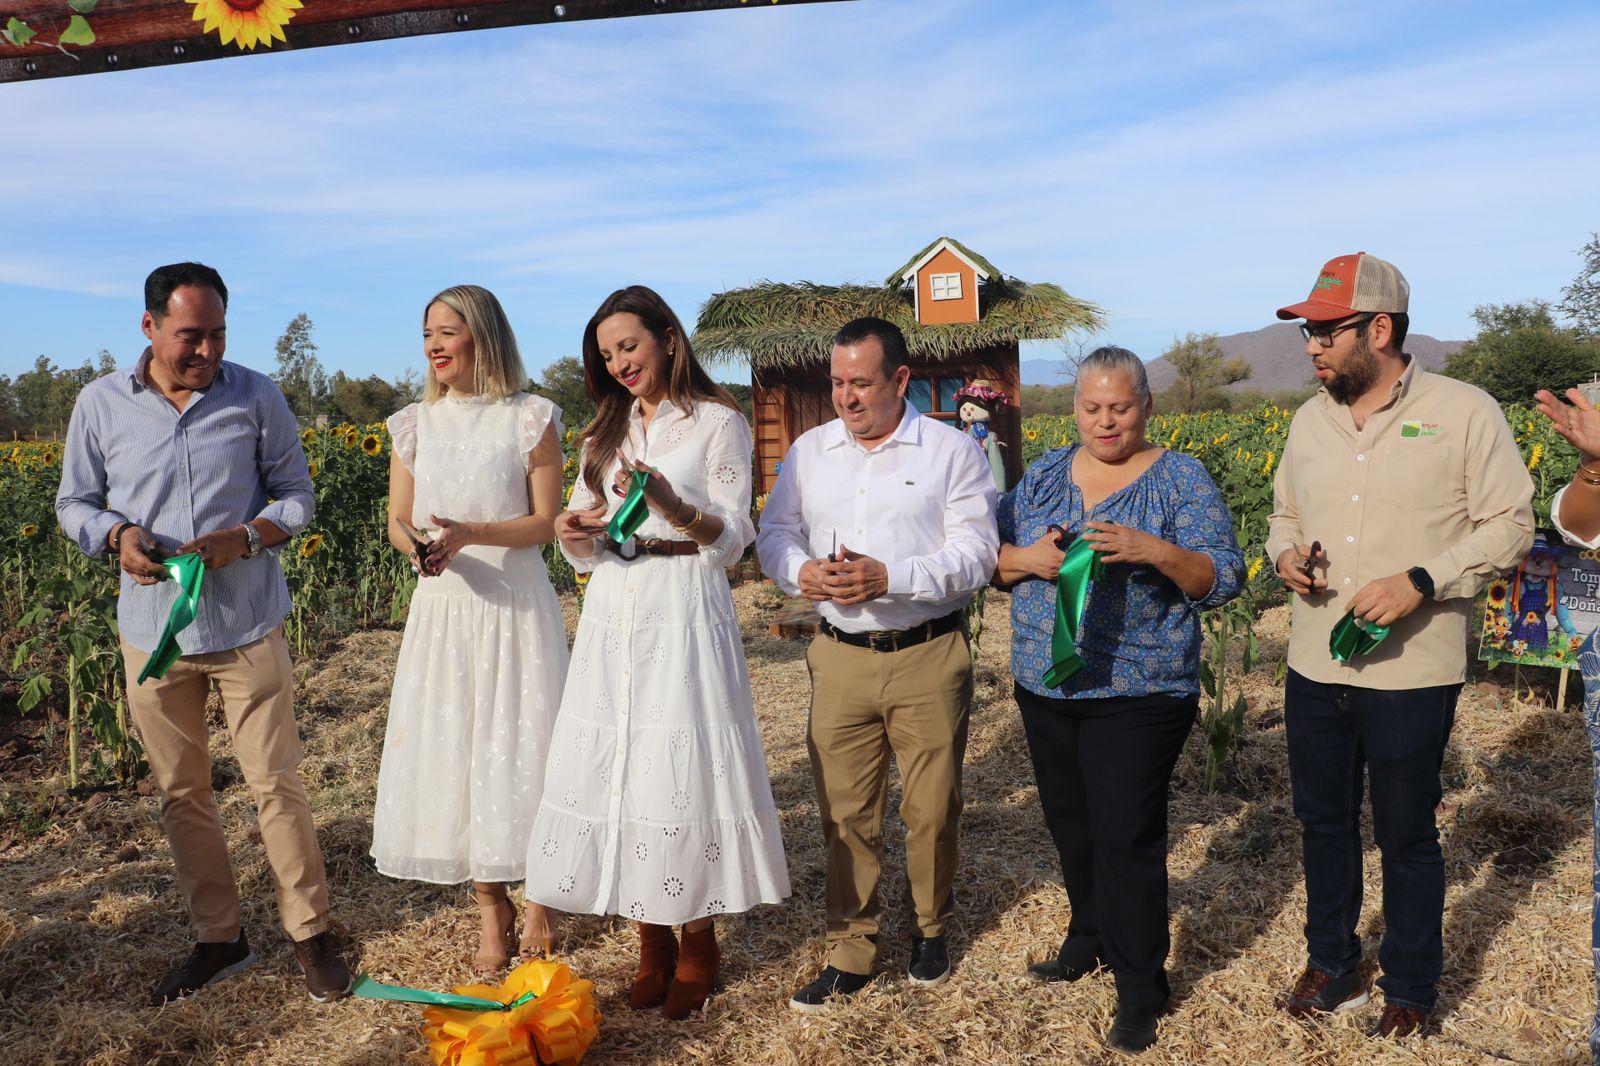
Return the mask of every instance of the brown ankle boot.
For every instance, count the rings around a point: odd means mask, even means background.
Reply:
[[[663,1013],[669,1020],[681,1020],[702,1007],[718,975],[719,967],[719,953],[713,924],[697,932],[691,932],[686,928],[682,935],[682,951],[674,978],[669,988]]]
[[[639,926],[640,944],[640,963],[630,994],[631,1009],[644,1010],[660,1006],[666,998],[678,956],[678,944],[671,927],[640,922]]]

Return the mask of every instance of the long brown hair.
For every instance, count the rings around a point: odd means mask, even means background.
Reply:
[[[581,475],[596,500],[606,499],[605,475],[615,452],[627,435],[630,414],[635,398],[608,370],[597,339],[598,325],[615,314],[630,313],[636,315],[664,349],[670,349],[667,396],[678,409],[688,412],[695,401],[717,402],[739,412],[739,406],[729,391],[710,378],[694,356],[688,336],[679,319],[662,297],[647,286],[634,285],[615,291],[602,302],[585,327],[582,344],[585,387],[588,398],[596,405],[596,414],[577,439],[588,448]]]

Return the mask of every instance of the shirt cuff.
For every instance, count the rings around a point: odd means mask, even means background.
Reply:
[[[89,556],[96,558],[109,553],[110,549],[108,542],[109,535],[114,527],[129,520],[120,513],[108,510],[99,512],[89,519],[84,528],[87,542],[82,545]]]
[[[910,594],[913,590],[913,571],[909,562],[903,561],[885,563],[887,574],[887,595],[903,595]]]
[[[296,501],[282,499],[271,501],[255,518],[268,520],[280,528],[291,539],[300,533],[309,524],[310,516],[306,508]]]
[[[1550,515],[1552,524],[1557,532],[1567,544],[1588,549],[1600,548],[1600,531],[1592,539],[1586,540],[1571,533],[1562,523],[1559,516],[1560,506],[1569,485],[1564,485],[1553,496],[1550,503]]]

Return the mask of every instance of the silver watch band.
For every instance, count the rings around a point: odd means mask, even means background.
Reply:
[[[258,529],[253,524],[246,522],[243,527],[246,533],[247,541],[246,558],[253,558],[259,554],[263,547],[262,537]]]

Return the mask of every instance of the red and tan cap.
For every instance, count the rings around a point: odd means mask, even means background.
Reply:
[[[1305,301],[1278,309],[1277,318],[1285,320],[1302,318],[1312,321],[1332,321],[1356,314],[1374,312],[1407,313],[1410,286],[1398,269],[1388,262],[1363,252],[1338,256],[1325,264]]]

